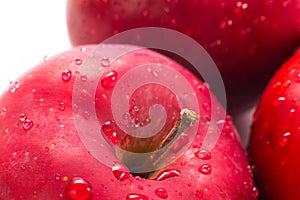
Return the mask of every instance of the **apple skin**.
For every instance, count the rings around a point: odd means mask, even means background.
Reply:
[[[299,112],[300,106],[299,102],[300,92],[299,86],[300,78],[300,49],[292,57],[285,62],[270,81],[259,102],[254,115],[250,141],[248,146],[251,162],[255,168],[254,170],[257,183],[260,187],[261,193],[261,199],[270,199],[275,200],[284,199],[288,200],[293,199],[300,199],[300,194],[299,190],[300,184],[300,174],[297,169],[300,162],[300,150],[299,125],[300,117]]]
[[[252,178],[251,169],[230,116],[226,116],[226,121],[219,139],[208,157],[199,157],[199,151],[211,117],[211,112],[201,105],[210,99],[208,88],[188,71],[168,58],[150,50],[140,50],[122,57],[121,63],[126,63],[121,67],[129,69],[144,62],[166,64],[177,70],[186,77],[195,90],[196,96],[199,102],[200,115],[198,132],[191,146],[186,152],[173,163],[165,168],[163,172],[169,171],[170,177],[164,176],[165,180],[157,180],[135,177],[125,172],[121,174],[113,173],[111,168],[94,158],[82,143],[75,125],[72,107],[72,95],[75,79],[82,63],[96,46],[89,45],[74,48],[44,61],[20,77],[10,89],[2,94],[0,101],[1,112],[0,117],[0,199],[6,200],[33,199],[74,199],[78,200],[89,199],[117,200],[124,199],[130,200],[137,199],[229,199],[234,200],[247,199],[245,200],[256,199],[258,192]],[[214,114],[218,115],[223,112],[221,105]],[[115,49],[129,47],[116,44]],[[102,108],[108,106],[108,102],[102,102]],[[103,90],[100,83],[96,90]],[[101,109],[96,109],[96,112],[101,112],[106,115]],[[218,132],[219,127],[213,127]],[[111,67],[119,63],[115,62]],[[216,101],[215,97],[210,101]]]
[[[224,80],[228,96],[229,110],[232,114],[242,109],[250,108],[255,103],[255,99],[262,91],[275,70],[289,57],[300,43],[300,0],[283,1],[253,0],[240,1],[228,0],[224,1],[218,0],[152,0],[138,1],[88,0],[67,0],[67,22],[70,41],[74,46],[82,44],[99,43],[117,33],[139,27],[162,27],[176,30],[193,38],[206,49],[218,66]]]

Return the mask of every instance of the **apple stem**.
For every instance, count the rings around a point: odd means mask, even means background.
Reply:
[[[170,155],[172,147],[176,142],[180,136],[184,134],[184,131],[195,124],[199,119],[199,115],[195,112],[187,108],[181,110],[179,119],[176,122],[174,126],[169,133],[164,136],[159,146],[156,151],[151,152],[144,154],[140,154],[128,153],[124,152],[120,154],[116,148],[116,152],[117,156],[121,162],[126,165],[133,174],[138,174],[139,176],[148,177],[159,168],[159,164],[163,161],[167,159]]]
[[[182,109],[180,113],[180,117],[170,132],[163,140],[161,144],[158,149],[158,150],[163,148],[169,145],[168,149],[172,148],[171,147],[184,132],[187,129],[196,123],[199,119],[199,115],[195,112],[191,110],[184,108],[186,109]],[[155,166],[156,165],[164,158],[165,158],[168,151],[156,151],[156,152],[152,157],[152,164],[153,162]]]

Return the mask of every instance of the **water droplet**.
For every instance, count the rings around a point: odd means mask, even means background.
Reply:
[[[154,77],[158,77],[159,76],[159,72],[155,70],[152,72],[152,73]]]
[[[204,192],[203,190],[199,189],[197,189],[195,193],[195,196],[198,198],[203,198]]]
[[[209,89],[208,85],[204,84],[197,86],[198,90],[203,94],[206,96],[210,95],[209,94]]]
[[[195,152],[194,155],[198,158],[205,160],[208,160],[212,158],[210,157],[212,157],[210,152],[206,150],[202,149],[202,150]]]
[[[212,167],[208,164],[205,164],[201,165],[198,169],[199,172],[205,175],[207,175],[211,174],[212,170]]]
[[[89,78],[85,75],[81,75],[80,78],[80,79],[82,82],[86,82],[88,79]]]
[[[139,110],[141,110],[136,106],[134,106],[129,109],[129,114],[132,116],[136,115]]]
[[[169,170],[165,170],[160,173],[156,176],[154,180],[161,181],[174,177],[176,177],[180,175],[180,171],[179,170],[171,169],[167,169]]]
[[[140,190],[144,190],[144,186],[142,185],[138,185],[138,187]]]
[[[37,198],[37,191],[33,191],[33,198]]]
[[[181,166],[185,166],[186,165],[186,161],[181,161],[180,164]]]
[[[0,114],[1,115],[5,115],[7,111],[7,109],[5,107],[1,109]]]
[[[230,132],[229,135],[232,140],[232,141],[236,141],[237,139],[237,134],[234,132]]]
[[[80,58],[76,57],[74,57],[75,64],[77,65],[81,65],[82,64],[82,60]]]
[[[61,102],[60,102],[58,106],[59,110],[64,111],[66,107],[65,103]]]
[[[123,115],[123,119],[126,120],[130,119],[130,115],[129,112],[127,112]]]
[[[67,196],[73,200],[86,200],[90,198],[92,194],[92,188],[90,184],[85,180],[84,179],[79,177],[76,177],[71,180],[66,189],[66,192]]]
[[[220,191],[219,194],[221,197],[222,198],[226,198],[227,197],[226,193],[225,193],[222,191]]]
[[[63,71],[61,75],[62,76],[62,80],[65,82],[71,81],[70,80],[72,76],[72,74],[71,70],[67,69]]]
[[[110,89],[114,87],[117,81],[117,77],[118,75],[116,71],[113,70],[109,72],[101,81],[102,86],[107,89]]]
[[[278,142],[278,144],[282,147],[284,147],[289,143],[291,134],[290,132],[286,132],[280,136]]]
[[[295,78],[295,82],[298,83],[300,83],[300,73],[298,73]]]
[[[85,120],[89,120],[90,119],[90,115],[88,111],[84,111],[82,114],[82,116]]]
[[[279,107],[286,99],[285,97],[280,97],[276,98],[273,102],[273,106],[275,107]]]
[[[86,47],[84,47],[80,48],[81,53],[82,52],[85,52],[86,51]]]
[[[246,181],[244,181],[243,184],[244,184],[244,188],[247,189],[249,188],[249,183]]]
[[[61,179],[61,175],[58,173],[55,174],[55,179],[58,180],[60,180]]]
[[[134,193],[130,193],[126,196],[126,200],[148,200],[150,199],[146,196],[141,194]]]
[[[34,124],[31,120],[27,119],[24,121],[23,122],[23,128],[25,131],[29,131],[33,126]]]
[[[168,194],[166,190],[167,189],[161,188],[159,188],[155,190],[155,194],[159,197],[163,199],[167,199],[168,198]]]
[[[49,152],[49,147],[45,147],[44,150],[45,152]]]
[[[110,60],[109,58],[102,58],[101,61],[101,66],[104,67],[109,67],[111,65]]]
[[[283,84],[279,81],[277,82],[272,86],[274,88],[272,89],[280,88],[282,85]]]
[[[20,114],[19,116],[19,120],[22,122],[24,122],[27,118],[26,114]]]
[[[74,112],[78,112],[79,108],[80,107],[76,104],[73,104],[73,110]]]
[[[211,109],[211,107],[209,103],[205,102],[205,104],[204,102],[202,106],[205,111],[209,112]]]
[[[293,118],[295,116],[296,110],[294,109],[290,109],[289,112],[288,116],[289,118]]]
[[[258,191],[257,187],[253,186],[252,191],[252,195],[256,200],[259,194],[259,189]]]
[[[282,87],[286,88],[290,86],[292,82],[291,80],[288,80],[284,82],[282,86]]]
[[[130,178],[131,175],[129,170],[126,166],[121,163],[117,162],[116,161],[112,167],[112,172],[116,178],[117,180],[122,181],[123,181]]]
[[[16,91],[20,86],[19,82],[17,81],[11,81],[9,84],[9,90],[11,93],[15,93]]]
[[[116,130],[116,126],[113,122],[109,121],[105,123],[104,123],[101,128],[102,131],[102,135],[103,133],[105,137],[112,145],[116,145],[118,141],[118,136]]]

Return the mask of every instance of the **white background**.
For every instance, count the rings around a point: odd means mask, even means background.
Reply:
[[[68,38],[66,22],[66,0],[61,0],[7,0],[1,1],[0,8],[0,88],[1,92],[8,87],[10,81],[14,81],[20,75],[30,68],[41,62],[45,56],[49,56],[54,55],[69,49],[71,46]]]

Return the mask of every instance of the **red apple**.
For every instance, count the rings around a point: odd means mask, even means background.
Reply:
[[[300,139],[299,135],[300,131],[300,105],[299,101],[300,97],[300,49],[290,59],[286,61],[271,80],[268,85],[261,98],[258,106],[254,115],[254,121],[252,128],[251,137],[249,147],[249,152],[251,160],[254,165],[257,182],[261,190],[261,195],[262,199],[267,199],[277,200],[286,199],[284,200],[300,199],[300,194],[299,190],[300,184],[300,173],[298,169],[300,162]]]
[[[6,200],[21,199],[71,199],[75,200],[100,199],[130,200],[167,199],[229,199],[233,200],[248,199],[256,199],[258,192],[252,179],[251,170],[231,119],[217,102],[216,98],[212,97],[207,86],[201,82],[192,74],[169,58],[147,49],[140,49],[120,57],[111,64],[106,58],[99,59],[94,55],[96,46],[90,45],[75,48],[46,60],[26,73],[10,86],[9,90],[3,93],[0,99],[0,153],[0,199]],[[127,131],[142,130],[138,134],[146,130],[149,124],[155,125],[150,129],[154,131],[164,118],[165,122],[153,137],[139,138],[125,133]],[[121,92],[130,87],[131,82],[152,80],[135,89],[130,97]],[[107,45],[109,53],[132,50],[132,46],[124,45]],[[135,160],[130,152],[139,154],[155,152],[142,160]],[[179,152],[185,150],[177,157],[162,167],[159,164],[170,159],[169,155]],[[154,82],[157,80],[172,82],[170,87]],[[100,132],[94,131],[91,122],[95,122],[100,128]],[[89,90],[85,86],[91,83],[96,85],[94,90]],[[145,70],[132,78],[130,75],[140,69]],[[123,120],[127,120],[125,125],[116,120],[120,115]],[[83,70],[84,67],[95,67],[95,71]],[[191,129],[195,131],[194,138],[189,135]],[[181,90],[188,86],[193,92]],[[87,102],[84,98],[91,98],[94,102]],[[102,74],[97,77],[97,68]],[[127,77],[128,83],[122,84]],[[119,103],[125,99],[127,103]],[[111,155],[115,160],[109,160]],[[92,80],[99,77],[99,81]],[[90,109],[94,109],[94,114]]]
[[[207,50],[218,66],[224,79],[228,95],[230,112],[235,112],[238,108],[251,106],[257,96],[262,90],[274,71],[293,51],[300,43],[300,0],[281,0],[283,1],[261,0],[252,1],[218,0],[155,0],[133,1],[105,0],[69,0],[67,6],[67,21],[70,40],[73,45],[101,42],[111,36],[120,32],[139,27],[163,27],[179,31],[193,38]]]

